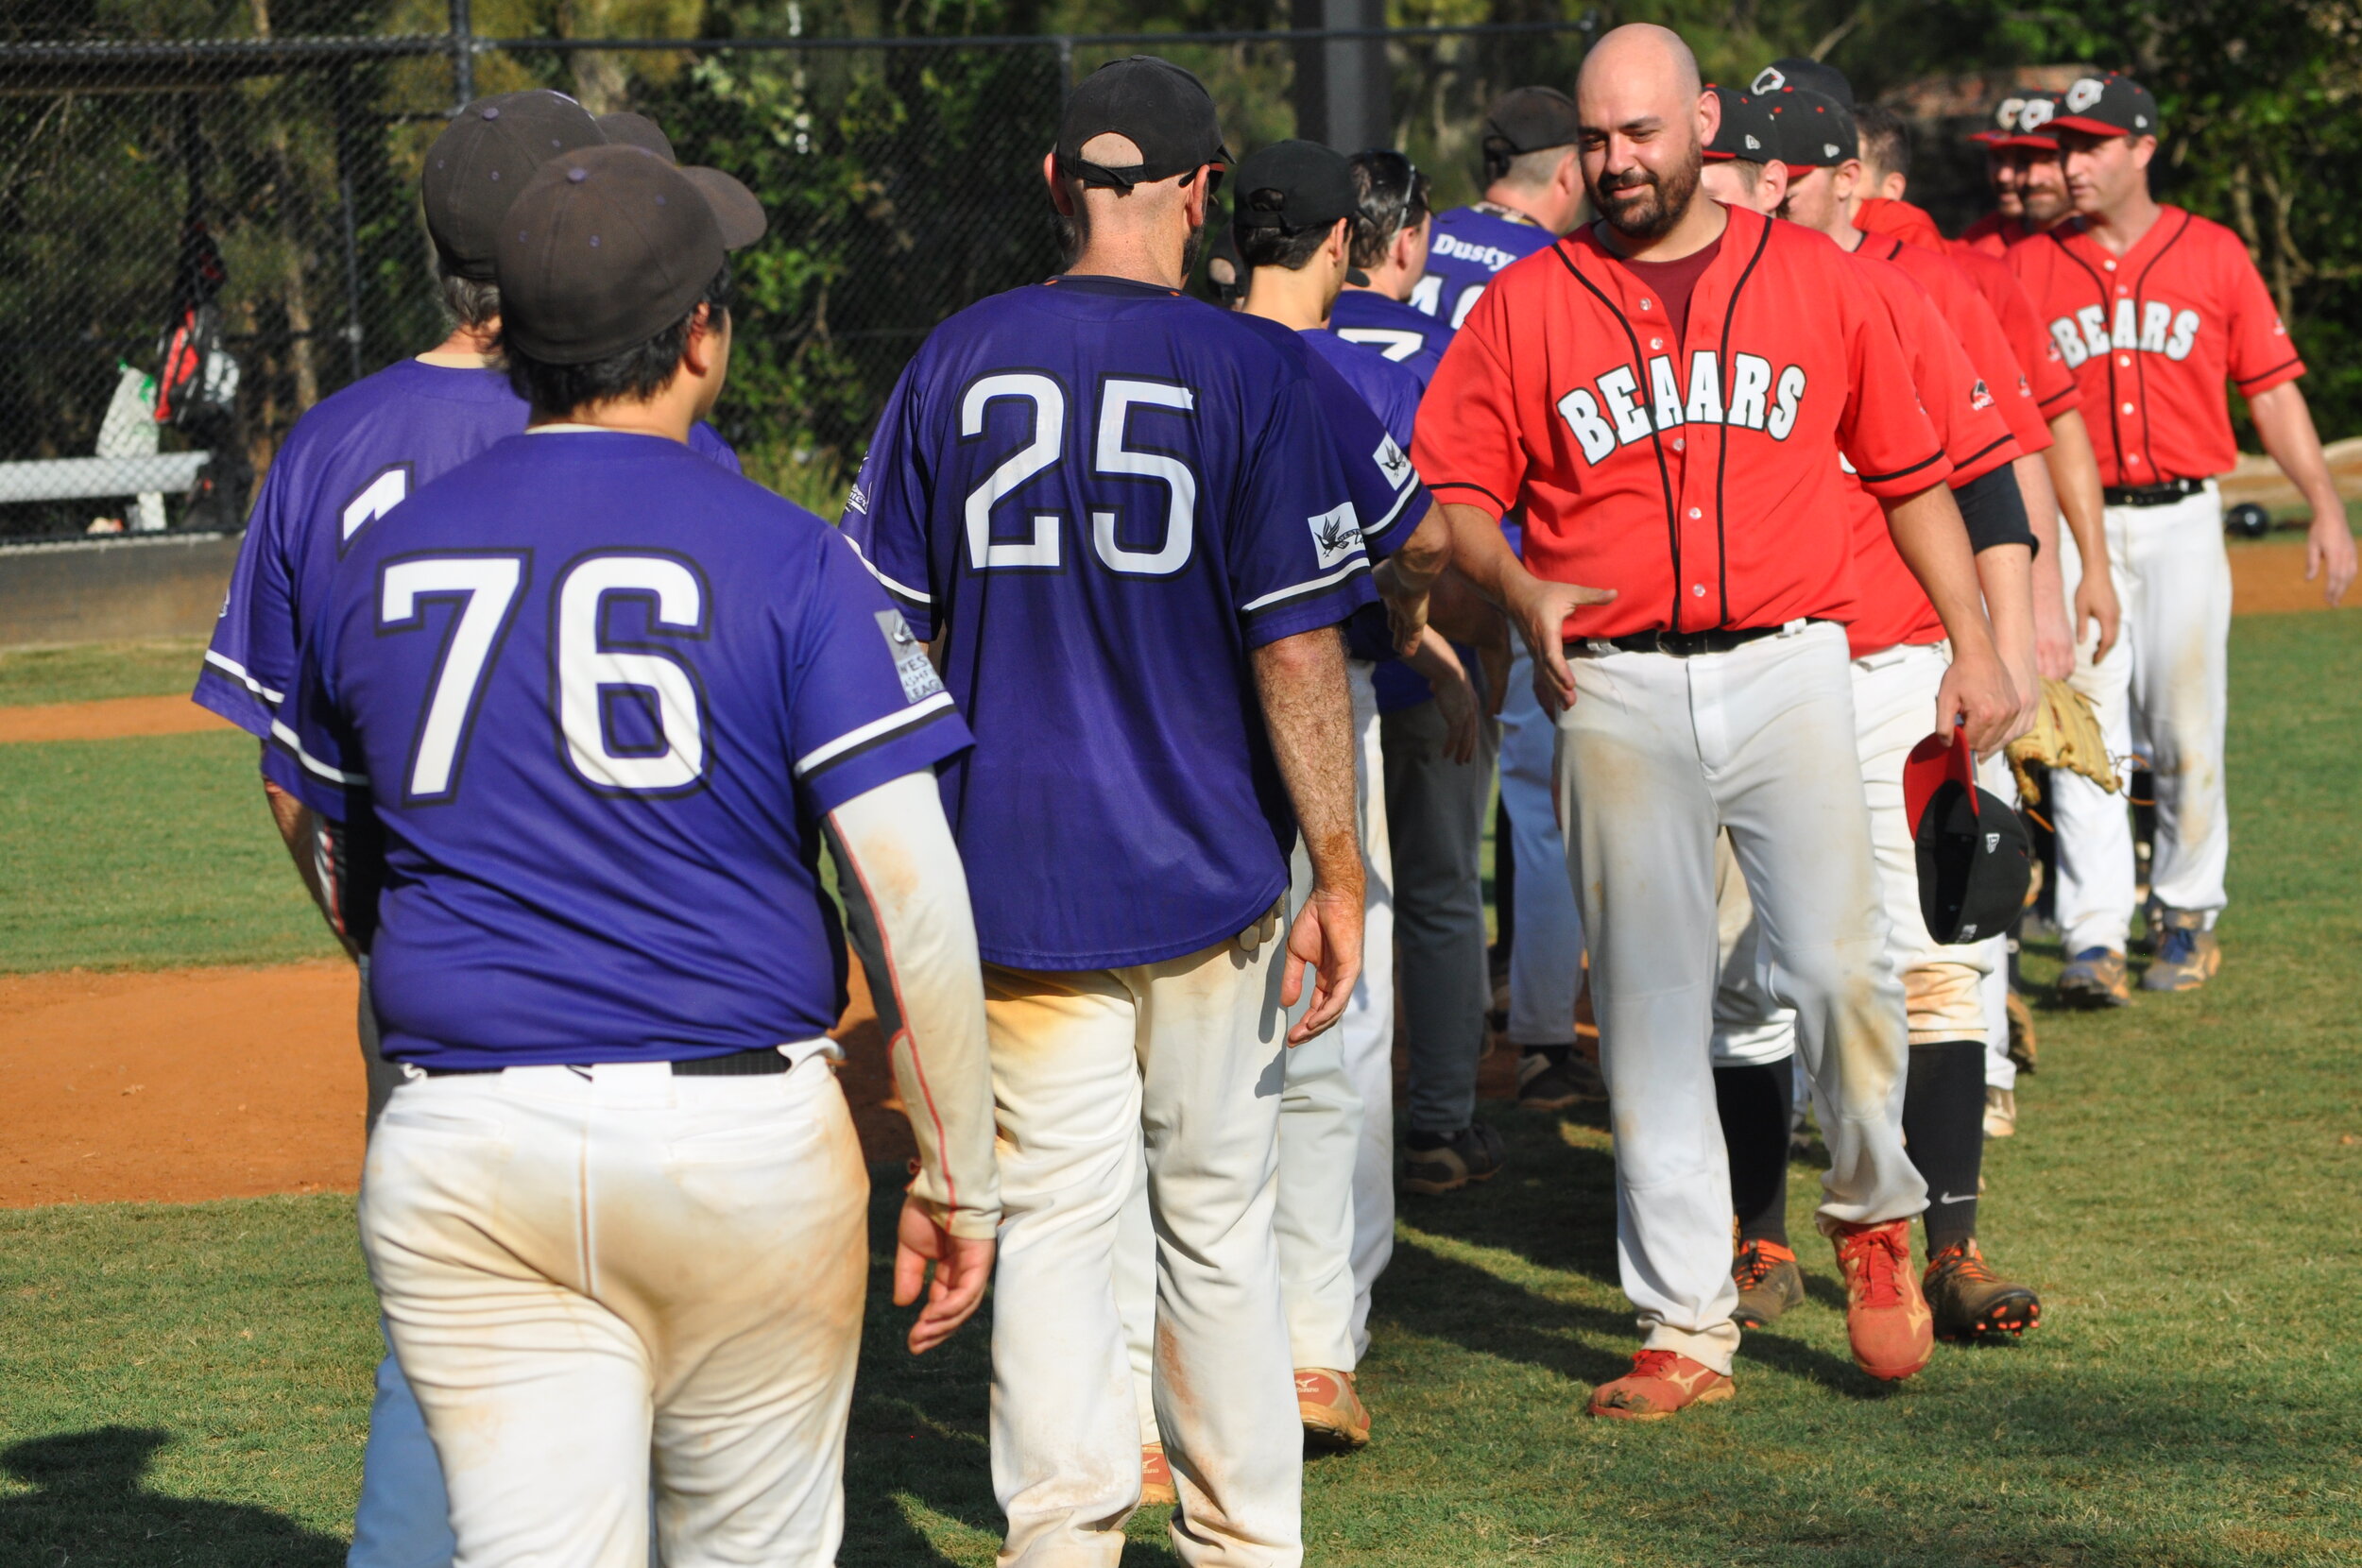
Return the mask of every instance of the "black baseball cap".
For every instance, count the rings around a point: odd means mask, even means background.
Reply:
[[[1965,945],[2001,934],[2023,907],[2031,878],[2031,845],[2022,820],[2004,801],[1975,784],[1974,758],[1963,735],[1957,732],[1951,745],[1931,734],[1910,752],[1904,770],[1905,810],[1913,827],[1921,908],[1931,937],[1943,945]]]
[[[575,100],[549,90],[530,90],[477,99],[460,111],[429,148],[422,175],[422,203],[429,233],[448,271],[479,281],[492,279],[501,218],[541,164],[560,153],[602,145],[606,139],[596,120]]]
[[[1858,155],[1858,140],[1851,111],[1818,92],[1790,87],[1779,89],[1760,97],[1774,119],[1776,157],[1792,168],[1833,167]]]
[[[1760,96],[1789,87],[1820,94],[1850,111],[1856,103],[1851,83],[1841,71],[1822,61],[1801,57],[1786,57],[1775,60],[1757,74],[1751,83],[1749,91]]]
[[[1996,145],[2056,150],[2057,139],[2055,127],[2062,101],[2062,94],[2046,93],[2028,94],[2019,106],[2012,128],[1995,139]]]
[[[1353,183],[1351,162],[1344,155],[1313,141],[1292,140],[1276,143],[1252,153],[1240,163],[1233,176],[1234,226],[1241,230],[1276,229],[1291,234],[1312,229],[1325,229],[1355,213],[1359,205]]]
[[[1706,161],[1743,161],[1756,162],[1783,160],[1777,140],[1776,120],[1764,101],[1752,94],[1719,86],[1708,87],[1721,105],[1720,123],[1716,136],[1702,152]]]
[[[2161,122],[2155,100],[2148,89],[2121,73],[2110,73],[2103,77],[2085,77],[2075,81],[2061,97],[2060,110],[2050,122],[2057,128],[2102,137],[2158,135]]]
[[[1487,111],[1482,127],[1481,148],[1487,158],[1503,160],[1527,153],[1572,145],[1580,139],[1579,114],[1572,99],[1557,89],[1537,85],[1513,89],[1495,101]]]
[[[609,145],[638,147],[676,165],[702,189],[721,223],[726,245],[733,250],[752,244],[765,233],[767,223],[760,200],[742,182],[715,168],[680,164],[668,136],[655,121],[633,111],[614,111],[597,116],[597,123]]]
[[[601,145],[553,158],[537,172],[503,219],[497,250],[497,278],[502,291],[504,337],[527,355],[551,364],[580,366],[631,349],[686,316],[722,268],[730,249],[720,216],[690,174],[633,145]]]
[[[1089,186],[1129,191],[1135,184],[1158,182],[1211,163],[1218,173],[1232,162],[1223,143],[1215,104],[1200,80],[1190,72],[1155,56],[1123,58],[1100,67],[1076,87],[1062,114],[1053,154],[1059,170]],[[1141,150],[1141,163],[1109,168],[1085,160],[1082,146],[1102,134],[1122,135]]]

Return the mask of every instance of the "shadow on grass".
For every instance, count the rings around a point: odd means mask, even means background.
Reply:
[[[30,1567],[71,1564],[76,1568],[145,1568],[152,1564],[334,1568],[344,1561],[347,1544],[262,1508],[169,1496],[148,1490],[145,1476],[154,1454],[172,1440],[172,1434],[160,1429],[110,1426],[24,1440],[0,1451],[0,1471],[35,1489],[30,1494],[0,1499],[0,1561]]]
[[[1488,1106],[1482,1111],[1502,1136],[1508,1158],[1502,1172],[1487,1183],[1431,1197],[1403,1192],[1397,1199],[1398,1217],[1416,1229],[1511,1253],[1543,1269],[1574,1273],[1613,1287],[1618,1284],[1615,1227],[1614,1162],[1606,1144],[1607,1113],[1602,1103],[1583,1102],[1560,1113],[1544,1113]]]

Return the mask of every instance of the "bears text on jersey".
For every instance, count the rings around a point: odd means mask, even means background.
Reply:
[[[1650,355],[1646,390],[1631,363],[1617,366],[1564,394],[1555,404],[1590,466],[1598,465],[1618,448],[1683,424],[1722,424],[1760,431],[1783,442],[1792,431],[1807,379],[1803,366],[1790,364],[1775,372],[1770,360],[1744,351],[1733,353],[1727,379],[1716,353],[1703,349],[1692,352],[1686,386],[1677,378],[1672,355]]]
[[[2113,324],[2100,305],[2085,306],[2071,315],[2055,318],[2048,326],[2055,345],[2069,367],[2080,366],[2087,359],[2119,349],[2160,353],[2176,362],[2188,357],[2203,321],[2197,311],[2152,300],[2138,303],[2130,298],[2117,299]]]

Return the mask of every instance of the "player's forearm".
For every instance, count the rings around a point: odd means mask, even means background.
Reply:
[[[1356,770],[1351,700],[1346,683],[1344,642],[1335,627],[1324,627],[1278,639],[1255,650],[1251,656],[1258,690],[1274,754],[1296,814],[1316,886],[1361,900],[1364,877],[1356,823]]]
[[[1381,590],[1392,596],[1418,595],[1430,591],[1452,561],[1451,530],[1439,506],[1430,505],[1410,537],[1382,563],[1379,578]]]
[[[1405,662],[1432,687],[1443,682],[1464,682],[1467,677],[1457,653],[1443,635],[1430,625],[1415,652],[1405,656]]]
[[[262,785],[275,824],[300,878],[331,930],[351,956],[358,956],[358,946],[348,930],[337,879],[334,870],[338,859],[318,816],[296,797],[266,778]]]
[[[2029,695],[2039,683],[2035,672],[2033,580],[2029,553],[2024,546],[2005,545],[1977,552],[1974,559],[1985,612],[1997,650],[2022,695]]]
[[[2317,516],[2343,516],[2343,503],[2335,487],[2307,402],[2297,383],[2291,381],[2250,399],[2250,413],[2264,449],[2305,499]]]
[[[910,774],[862,794],[830,813],[828,826],[854,947],[861,958],[921,1158],[911,1192],[954,1236],[982,1239],[994,1236],[1000,1212],[994,1149],[993,1094],[978,952],[965,874],[932,774]]]
[[[1453,567],[1478,594],[1494,605],[1507,608],[1517,581],[1527,575],[1500,529],[1498,519],[1481,506],[1443,501],[1434,509],[1445,516],[1449,529]]]
[[[2043,454],[2059,510],[2076,545],[2084,572],[2103,571],[2106,559],[2102,491],[2097,458],[2080,411],[2071,408],[2049,421],[2054,442]]]
[[[1882,501],[1894,546],[1935,608],[1958,658],[1997,656],[1981,599],[1981,588],[1965,529],[1950,491],[1940,484],[1902,501]]]
[[[1468,585],[1463,576],[1455,571],[1446,572],[1437,584],[1430,600],[1429,621],[1433,627],[1450,640],[1481,648],[1507,648],[1508,629],[1504,616]]]

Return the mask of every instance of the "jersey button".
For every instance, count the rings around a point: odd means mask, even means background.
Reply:
[[[2112,272],[2115,271],[2117,267],[2117,263],[2114,260],[2107,260],[2103,264],[2105,269]]]
[[[1694,597],[1703,598],[1707,591],[1703,585],[1693,585],[1692,591]]]
[[[1673,450],[1677,452],[1685,451],[1685,441],[1683,437],[1676,436],[1671,443]]]
[[[1644,312],[1652,309],[1652,303],[1650,299],[1646,298],[1642,298],[1639,301],[1639,308]]]
[[[1651,348],[1654,350],[1661,350],[1663,347],[1663,340],[1660,338],[1652,338],[1651,341]]]
[[[1688,510],[1688,517],[1692,520],[1699,520],[1702,516],[1702,512],[1700,508],[1693,507]]]
[[[2122,413],[2127,416],[2131,416],[2134,412],[2134,404],[2128,402],[2122,405]]]
[[[2130,367],[2131,363],[2129,355],[2119,356],[2119,365],[2123,367]]]

